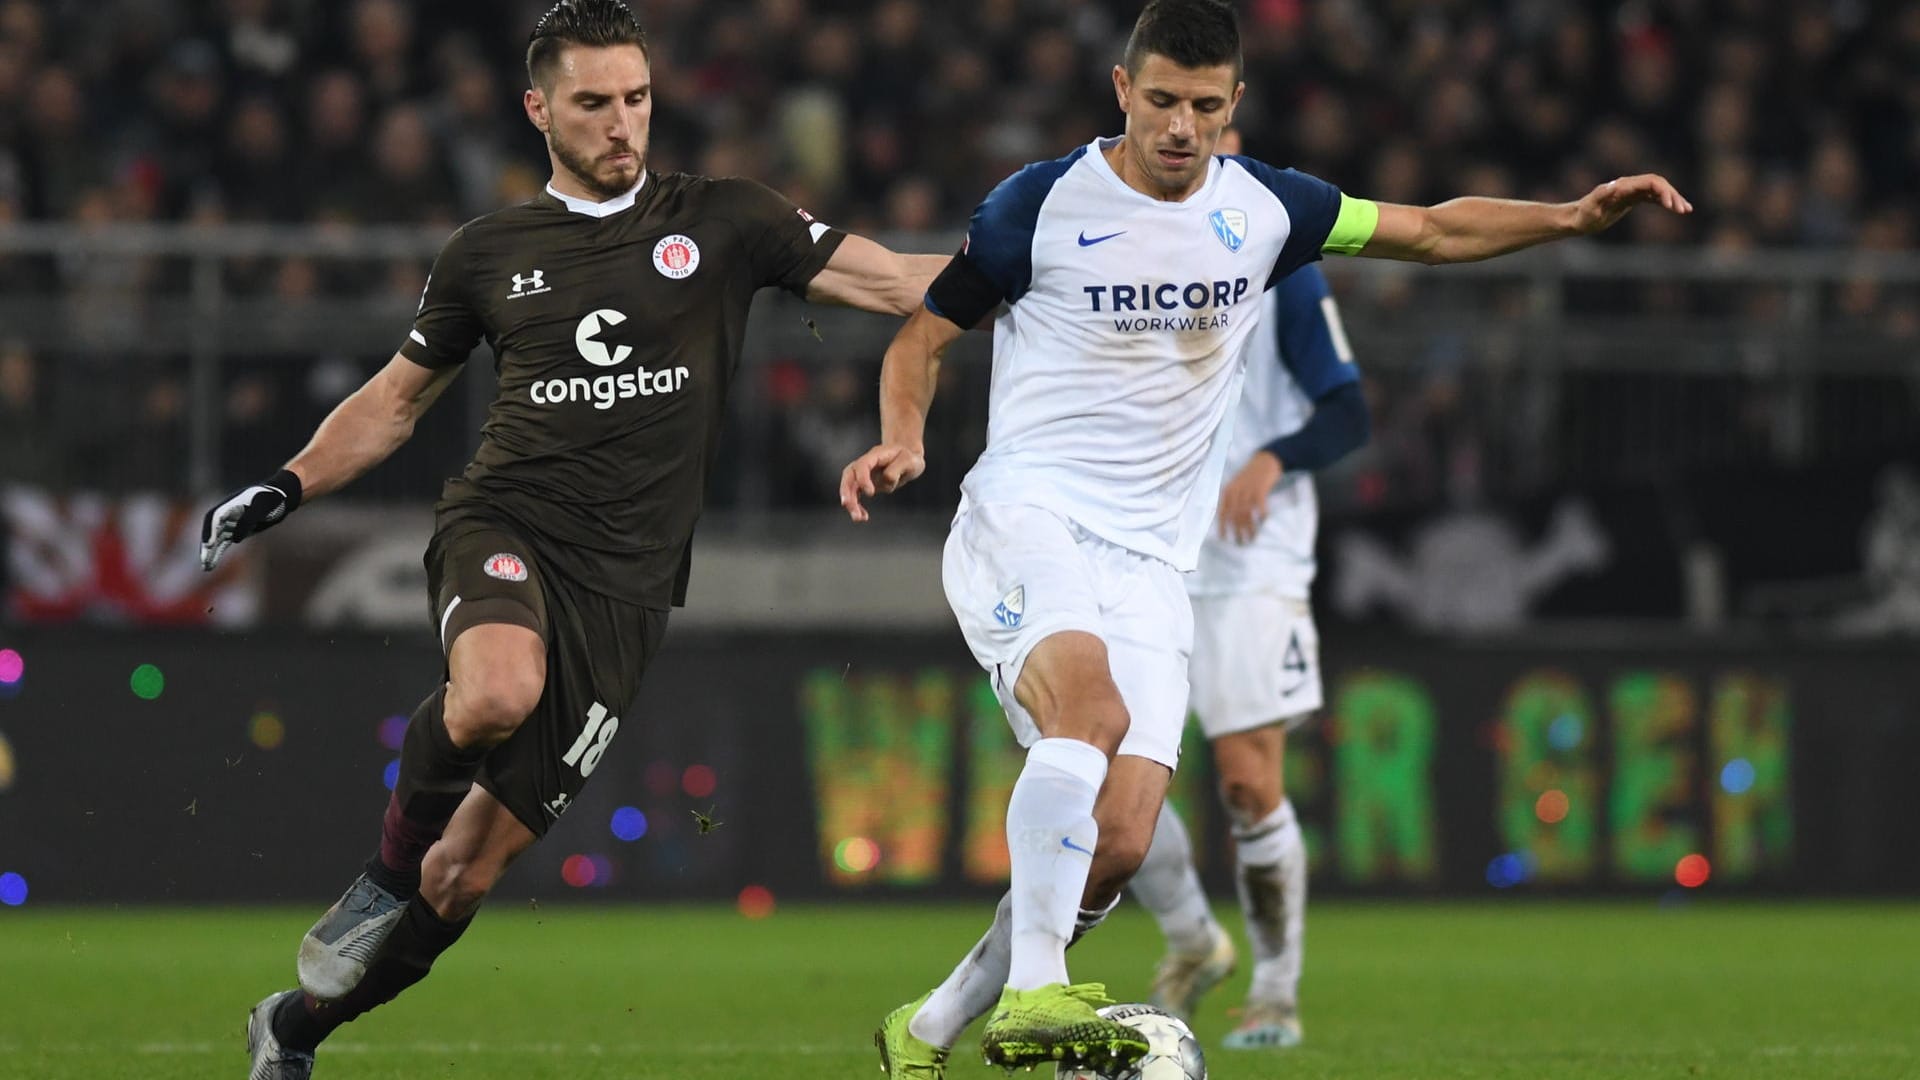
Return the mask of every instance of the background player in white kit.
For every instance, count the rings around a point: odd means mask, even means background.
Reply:
[[[1598,187],[1577,203],[1555,205],[1469,197],[1426,209],[1358,200],[1314,177],[1212,152],[1244,89],[1235,14],[1216,0],[1151,0],[1112,76],[1126,134],[1020,170],[977,208],[965,244],[890,345],[882,369],[882,442],[844,470],[840,499],[856,522],[868,519],[861,496],[893,491],[925,470],[923,431],[942,351],[1004,302],[1010,307],[996,322],[987,447],[967,477],[944,557],[943,584],[971,650],[990,675],[1028,759],[1009,800],[1007,823],[1012,883],[991,929],[939,988],[888,1016],[876,1038],[891,1077],[937,1078],[962,1029],[991,1006],[981,1045],[990,1064],[1132,1064],[1148,1049],[1136,1031],[1098,1016],[1103,987],[1069,982],[1064,955],[1070,939],[1104,918],[1146,853],[1168,784],[1185,718],[1193,615],[1179,574],[1192,569],[1211,521],[1227,448],[1219,430],[1240,390],[1244,354],[1265,288],[1327,251],[1435,263],[1481,259],[1609,226],[1641,201],[1691,209],[1663,178],[1641,175]]]
[[[1367,441],[1370,423],[1351,349],[1325,279],[1317,267],[1307,265],[1267,292],[1260,332],[1249,347],[1244,393],[1235,413],[1227,466],[1235,471],[1221,494],[1215,530],[1202,548],[1197,571],[1186,578],[1195,624],[1189,704],[1211,745],[1221,795],[1234,826],[1236,887],[1256,958],[1247,1004],[1227,1048],[1288,1047],[1300,1042],[1297,1000],[1303,938],[1307,850],[1281,779],[1286,732],[1311,717],[1323,704],[1317,633],[1308,605],[1319,511],[1310,471],[1327,467]],[[1215,919],[1198,876],[1187,831],[1171,804],[1163,804],[1152,845],[1130,884],[1167,936],[1168,952],[1155,973],[1151,1001],[1189,1018],[1200,995],[1231,973],[1236,960],[1232,940]]]

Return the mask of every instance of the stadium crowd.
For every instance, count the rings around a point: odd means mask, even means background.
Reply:
[[[1251,154],[1306,169],[1373,199],[1425,203],[1463,192],[1560,200],[1621,172],[1661,170],[1692,194],[1698,215],[1635,215],[1628,238],[1740,251],[1763,246],[1911,250],[1920,239],[1920,5],[1879,0],[1506,0],[1242,0],[1249,91],[1237,118]],[[519,112],[524,36],[548,0],[0,0],[0,221],[454,224],[537,192],[547,173],[544,149]],[[1118,129],[1107,74],[1138,6],[1134,0],[735,0],[638,0],[651,36],[656,96],[651,153],[653,167],[758,177],[824,218],[857,231],[956,230],[979,197],[1010,170]],[[805,388],[773,387],[799,445],[843,449],[834,429],[866,420],[863,384],[829,372]],[[297,259],[272,268],[240,267],[229,287],[291,297],[346,290],[418,291],[419,270],[333,276]],[[74,291],[97,266],[55,260],[3,266],[10,291]],[[229,394],[229,428],[277,415],[286,378],[261,393]],[[164,429],[184,406],[178,387],[159,387],[127,406]],[[35,391],[34,358],[12,345],[6,398]],[[152,269],[106,285],[163,288]],[[1447,395],[1427,387],[1409,396],[1416,411]],[[294,383],[333,392],[342,380],[303,376]]]
[[[1638,3],[1304,0],[1244,2],[1249,92],[1239,118],[1254,154],[1293,164],[1384,201],[1427,202],[1462,190],[1559,198],[1621,171],[1663,170],[1700,194],[1697,220],[1644,219],[1677,239],[1763,245],[1912,244],[1912,194],[1920,176],[1920,7],[1869,0],[1646,0]],[[454,223],[529,195],[545,177],[544,154],[518,111],[523,33],[545,5],[535,0],[210,0],[0,1],[0,218]],[[651,32],[657,95],[652,158],[658,167],[755,176],[856,230],[948,228],[1002,175],[1117,127],[1105,74],[1123,42],[1134,0],[998,0],[952,5],[910,0],[644,0],[637,6]]]

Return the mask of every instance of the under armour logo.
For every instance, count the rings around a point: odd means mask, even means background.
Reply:
[[[563,792],[558,795],[547,804],[547,809],[557,817],[565,812],[569,807],[571,800],[569,795]]]
[[[529,275],[513,274],[511,278],[513,287],[509,298],[549,291],[544,282],[543,270],[535,269]]]

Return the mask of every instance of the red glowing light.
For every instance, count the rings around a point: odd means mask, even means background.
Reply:
[[[598,875],[598,869],[587,855],[577,854],[568,857],[562,864],[562,878],[569,886],[580,888],[593,884]]]
[[[1569,810],[1569,800],[1566,794],[1558,789],[1550,789],[1541,794],[1535,803],[1535,813],[1539,820],[1547,824],[1557,824],[1566,818]]]
[[[1706,883],[1712,873],[1709,861],[1702,855],[1696,853],[1683,856],[1676,865],[1675,880],[1681,886],[1687,888],[1696,888]]]
[[[772,892],[761,885],[749,885],[741,891],[738,898],[738,908],[741,914],[750,919],[763,919],[771,915],[775,908],[775,901]]]
[[[705,798],[712,795],[717,785],[717,780],[714,772],[709,766],[696,764],[688,767],[685,771],[682,780],[683,789],[687,796],[694,798]]]

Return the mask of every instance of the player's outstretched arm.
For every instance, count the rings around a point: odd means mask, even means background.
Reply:
[[[851,307],[872,312],[908,316],[916,310],[929,285],[950,260],[951,256],[897,253],[865,237],[848,234],[825,266],[809,283],[806,293],[807,300]]]
[[[418,419],[459,372],[459,366],[430,369],[398,355],[325,417],[307,446],[275,476],[234,493],[208,511],[203,520],[201,559],[203,569],[211,570],[231,545],[279,523],[305,500],[337,490],[385,459],[409,438]]]
[[[881,378],[881,442],[844,468],[840,486],[840,502],[855,523],[870,520],[861,497],[894,492],[924,472],[924,424],[935,393],[941,356],[964,331],[960,326],[922,305],[904,323],[884,356]]]
[[[1694,208],[1663,176],[1643,174],[1603,183],[1578,201],[1558,204],[1475,197],[1459,198],[1431,207],[1378,203],[1378,220],[1370,238],[1357,253],[1362,256],[1441,264],[1482,260],[1559,239],[1593,234],[1611,227],[1637,205],[1654,202],[1672,213],[1687,214]]]

